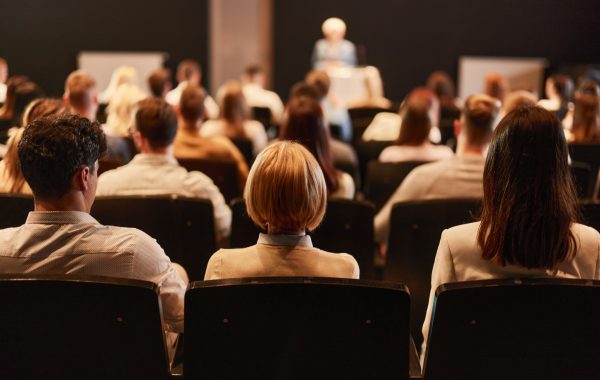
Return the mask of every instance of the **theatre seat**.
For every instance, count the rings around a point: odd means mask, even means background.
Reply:
[[[571,160],[575,162],[581,162],[589,164],[591,168],[592,172],[592,177],[594,180],[594,182],[597,177],[600,166],[600,144],[582,143],[570,143],[568,146]]]
[[[410,161],[394,163],[383,163],[375,160],[368,163],[366,175],[366,182],[364,190],[365,198],[374,203],[376,211],[379,211],[386,203],[402,182],[411,171],[418,166],[428,163],[428,161]]]
[[[600,231],[600,203],[584,202],[580,204],[581,216],[582,216],[581,223],[594,228],[598,231]]]
[[[393,141],[363,141],[361,138],[354,143],[355,150],[357,154],[359,163],[360,177],[365,181],[367,170],[367,166],[370,161],[377,161],[382,151],[387,147],[393,144]],[[365,186],[365,182],[363,182],[363,187]]]
[[[353,129],[353,137],[355,141],[360,140],[363,133],[372,121],[377,114],[383,112],[397,112],[397,110],[385,108],[377,107],[358,107],[348,109],[349,115],[352,123]]]
[[[184,379],[406,379],[408,375],[409,345],[408,321],[410,300],[406,286],[399,284],[384,284],[372,281],[297,277],[293,278],[273,278],[238,279],[197,282],[190,285],[186,294]]]
[[[424,375],[425,379],[599,379],[600,337],[600,281],[547,279],[509,279],[465,282],[441,285],[436,292],[436,301],[429,333]]]
[[[186,270],[191,280],[203,279],[204,274],[208,260],[216,250],[215,228],[212,203],[208,200],[192,199],[173,196],[112,196],[108,197],[97,197],[90,213],[102,224],[138,228],[157,240],[171,260],[183,266]]]
[[[33,197],[29,195],[25,195],[8,193],[0,193],[0,229],[20,226],[24,224],[30,211],[33,211],[34,207]]]
[[[246,162],[249,167],[251,166],[254,160],[253,144],[251,140],[247,138],[231,138],[231,140],[243,156]]]
[[[184,158],[177,158],[178,163],[189,171],[199,171],[211,178],[214,183],[219,189],[224,197],[226,202],[230,202],[234,198],[241,196],[241,191],[238,179],[238,171],[236,162],[229,160],[203,159]]]
[[[0,275],[0,295],[4,305],[0,310],[0,379],[165,379],[169,378],[169,367],[163,332],[162,319],[156,285],[150,282],[99,277]]]
[[[578,198],[583,200],[592,198],[593,194],[596,177],[592,177],[592,169],[590,165],[586,163],[580,162],[571,162],[570,167],[571,174],[577,191]]]
[[[320,226],[314,231],[310,233],[314,246],[330,252],[351,254],[358,262],[361,273],[361,278],[368,278],[375,279],[379,278],[374,269],[373,258],[375,247],[373,232],[374,210],[372,204],[367,202],[338,199],[328,199],[326,214]],[[246,211],[245,202],[241,199],[236,199],[231,203],[232,215],[232,226],[230,240],[230,247],[235,248],[247,247],[256,244],[260,230],[252,221]]]
[[[422,341],[421,330],[428,302],[433,264],[442,231],[453,226],[475,221],[481,206],[481,199],[450,199],[448,200],[438,200],[403,202],[397,203],[393,206],[390,222],[390,234],[386,262],[384,270],[384,280],[389,281],[397,281],[407,284],[411,293],[411,332],[417,347],[420,348]]]

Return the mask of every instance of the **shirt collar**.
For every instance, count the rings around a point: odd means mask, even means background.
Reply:
[[[178,164],[175,158],[169,155],[163,154],[140,153],[135,155],[131,162],[132,163],[139,164],[162,165],[167,163],[174,164]]]
[[[89,213],[78,211],[33,211],[28,214],[26,224],[100,224],[97,220],[92,217]]]
[[[257,244],[261,244],[272,245],[296,247],[306,247],[311,248],[313,247],[311,237],[308,235],[276,235],[270,234],[260,233]]]

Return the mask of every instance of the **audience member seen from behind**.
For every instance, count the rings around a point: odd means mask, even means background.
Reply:
[[[284,106],[278,94],[272,91],[266,90],[266,79],[264,70],[260,66],[252,65],[245,69],[241,77],[242,85],[242,89],[247,102],[250,107],[258,107],[269,108],[271,115],[271,121],[274,125],[279,123],[283,114]]]
[[[568,75],[560,74],[550,76],[546,81],[545,86],[546,99],[539,100],[538,105],[554,113],[560,120],[564,119],[570,109],[573,100],[574,86],[574,82]]]
[[[206,90],[201,85],[202,73],[200,64],[196,61],[191,59],[186,59],[181,61],[177,68],[176,77],[178,83],[177,87],[167,93],[165,98],[168,103],[175,107],[179,105],[181,96],[184,90],[189,86],[201,87],[205,94],[206,94]],[[212,97],[205,95],[204,102],[206,113],[204,116],[211,119],[215,119],[219,117],[219,107]]]
[[[251,119],[251,111],[247,103],[241,86],[238,82],[230,81],[225,84],[222,90],[219,104],[221,115],[218,120],[209,120],[203,123],[200,132],[201,137],[225,136],[231,139],[249,140],[252,142],[253,152],[255,156],[267,145],[268,139],[264,126],[259,122]]]
[[[150,90],[154,97],[165,99],[166,95],[172,88],[171,73],[168,69],[164,68],[160,68],[151,72],[147,78],[147,83]]]
[[[22,172],[18,156],[18,145],[21,140],[25,127],[20,127],[9,139],[7,145],[7,152],[0,164],[0,192],[28,194],[32,194],[31,189],[26,182]],[[26,126],[38,118],[56,115],[62,115],[66,113],[66,108],[60,99],[42,98],[31,102],[24,113],[22,125]]]
[[[324,120],[321,107],[317,100],[308,96],[298,96],[291,99],[288,103],[285,117],[282,125],[280,139],[285,140],[296,141],[302,144],[313,154],[320,166],[324,176],[329,196],[350,199],[354,198],[355,186],[353,179],[349,174],[336,170],[332,159],[329,132]]]
[[[577,223],[578,203],[568,164],[568,150],[559,120],[550,112],[538,107],[523,107],[515,110],[507,115],[496,128],[486,160],[483,183],[484,188],[483,209],[480,222],[462,225],[445,230],[442,235],[432,272],[430,297],[426,318],[422,330],[426,343],[430,324],[435,292],[441,284],[460,281],[515,277],[535,277],[600,279],[600,234],[594,229]]]
[[[312,154],[301,145],[293,142],[281,141],[269,146],[259,154],[251,170],[244,195],[248,214],[256,225],[268,232],[260,234],[256,245],[240,249],[223,249],[215,253],[209,261],[204,280],[231,278],[275,276],[297,276],[355,278],[359,278],[359,268],[355,259],[350,255],[329,253],[313,247],[310,236],[305,232],[314,230],[324,218],[327,200],[327,189],[322,170]]]
[[[322,25],[322,31],[325,38],[318,40],[315,44],[312,55],[311,61],[314,69],[326,69],[334,67],[353,67],[357,65],[356,47],[353,43],[345,39],[346,31],[346,25],[344,21],[336,17],[332,17],[325,20]]]
[[[424,89],[415,89],[409,96],[403,108],[400,132],[394,145],[390,146],[383,150],[379,157],[379,161],[384,162],[421,161],[431,161],[448,159],[452,157],[454,153],[449,147],[441,145],[434,145],[429,140],[429,135],[435,120],[437,120],[439,113],[439,102],[435,96],[431,91]]]
[[[174,155],[178,158],[212,159],[219,160],[227,160],[235,162],[237,166],[238,178],[240,191],[243,191],[248,173],[248,166],[242,154],[232,142],[226,136],[216,136],[208,138],[202,137],[203,122],[205,113],[205,94],[203,90],[196,86],[188,86],[183,92],[180,100],[180,104],[178,108],[179,114],[179,125],[174,142]]]
[[[411,171],[374,219],[376,241],[382,244],[387,244],[390,231],[390,221],[392,209],[395,203],[406,201],[455,198],[483,198],[483,176],[485,161],[485,157],[499,110],[499,101],[486,95],[481,94],[469,97],[465,102],[461,119],[456,121],[454,126],[457,139],[457,149],[454,157],[448,160],[439,161],[419,166]]]
[[[439,101],[440,105],[440,121],[449,120],[452,122],[460,117],[460,109],[461,103],[460,99],[456,97],[455,88],[454,84],[450,76],[445,71],[434,71],[429,76],[426,83],[426,87],[435,94]]]
[[[352,126],[348,110],[346,109],[344,104],[332,93],[330,91],[331,82],[328,74],[323,70],[313,70],[306,75],[306,83],[315,87],[318,92],[318,94],[325,118],[329,125],[336,125],[340,130],[340,139],[347,142],[351,142],[352,138]]]
[[[106,89],[99,95],[100,103],[106,104],[110,103],[120,87],[127,84],[137,86],[138,82],[138,77],[137,70],[131,66],[124,65],[116,68],[113,72],[109,83]]]
[[[524,90],[517,90],[509,93],[505,95],[504,100],[500,113],[500,118],[509,113],[515,109],[521,107],[530,106],[534,106],[538,103],[538,98],[532,93],[528,91]]]
[[[177,129],[177,117],[171,106],[161,99],[155,98],[148,98],[138,103],[138,109],[135,115],[135,129],[133,137],[140,151],[128,164],[104,173],[99,177],[97,194],[105,196],[112,195],[166,195],[175,194],[186,197],[205,199],[211,200],[213,206],[217,235],[222,238],[229,235],[231,220],[231,212],[218,188],[214,184],[210,178],[203,174],[195,171],[189,172],[178,164],[173,155],[173,142]]]
[[[30,102],[43,96],[42,90],[34,83],[30,81],[27,77],[21,76],[9,78],[7,85],[7,93],[6,100],[2,108],[0,108],[0,143],[5,141],[8,137],[8,130],[13,127],[21,127],[23,113]]]
[[[137,85],[127,83],[121,85],[112,96],[110,102],[107,107],[107,120],[104,128],[107,134],[111,136],[115,136],[125,138],[130,136],[130,131],[134,122],[134,116],[137,103],[147,96]]]
[[[6,87],[6,82],[8,78],[9,71],[8,70],[8,64],[6,60],[4,58],[0,57],[0,104],[3,104],[5,102],[7,86]]]
[[[63,97],[65,103],[73,113],[86,118],[91,121],[96,121],[96,117],[99,106],[98,93],[95,79],[89,74],[82,70],[76,70],[67,77],[65,84],[65,91]],[[107,151],[102,159],[116,161],[122,164],[129,162],[131,158],[130,146],[124,136],[108,134],[106,135]],[[115,106],[112,110],[114,113],[116,108],[121,108],[115,104],[119,103],[118,97],[114,97],[113,102]],[[114,114],[111,118],[111,122],[116,123]]]
[[[508,82],[504,76],[498,73],[490,73],[485,77],[484,84],[484,93],[503,102],[506,94],[510,91],[510,87]]]
[[[585,80],[579,87],[575,94],[573,117],[572,125],[570,130],[566,131],[567,138],[569,142],[582,143],[600,143],[600,87],[596,82],[589,80]]]
[[[173,264],[153,238],[136,229],[104,226],[89,215],[95,196],[98,162],[105,149],[104,134],[99,124],[76,115],[67,115],[38,118],[26,127],[18,147],[18,153],[24,176],[33,191],[34,201],[34,211],[29,214],[23,226],[0,230],[0,272],[38,275],[47,274],[105,276],[150,281],[158,286],[166,331],[183,332],[183,304],[187,281],[184,269]]]

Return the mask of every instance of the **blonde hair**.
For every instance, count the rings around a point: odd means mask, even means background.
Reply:
[[[123,137],[129,136],[129,130],[133,125],[135,111],[137,103],[146,97],[143,91],[139,89],[136,85],[130,84],[122,84],[115,93],[107,107],[108,115],[106,124],[112,134]]]
[[[300,144],[288,141],[281,141],[273,144],[264,149],[257,157],[250,171],[244,193],[248,215],[260,227],[264,229],[270,227],[277,232],[295,232],[315,229],[321,222],[325,213],[327,198],[327,189],[323,173],[318,163],[309,151]]]
[[[113,72],[109,83],[102,95],[102,102],[110,103],[112,99],[116,94],[118,90],[122,85],[129,84],[134,84],[138,83],[137,70],[132,66],[123,65],[116,68]]]

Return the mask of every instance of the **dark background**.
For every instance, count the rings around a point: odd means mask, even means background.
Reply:
[[[321,24],[327,17],[336,16],[345,20],[348,26],[347,38],[355,43],[366,47],[366,63],[379,67],[384,83],[386,97],[399,101],[413,87],[423,84],[431,71],[438,69],[446,70],[456,79],[459,55],[534,57],[548,58],[551,70],[568,63],[600,63],[600,2],[596,0],[417,0],[306,0],[300,1],[274,0],[274,81],[277,91],[286,98],[291,85],[302,78],[310,68],[310,58],[314,43],[321,35]]]
[[[68,74],[77,67],[77,55],[81,50],[140,51],[163,51],[169,54],[167,64],[173,71],[180,60],[190,58],[199,60],[206,74],[208,59],[208,17],[207,0],[178,0],[172,1],[144,0],[0,0],[0,56],[6,58],[9,64],[10,75],[25,74],[36,82],[50,95],[62,95],[65,80]],[[208,75],[204,74],[203,81],[206,85]]]

